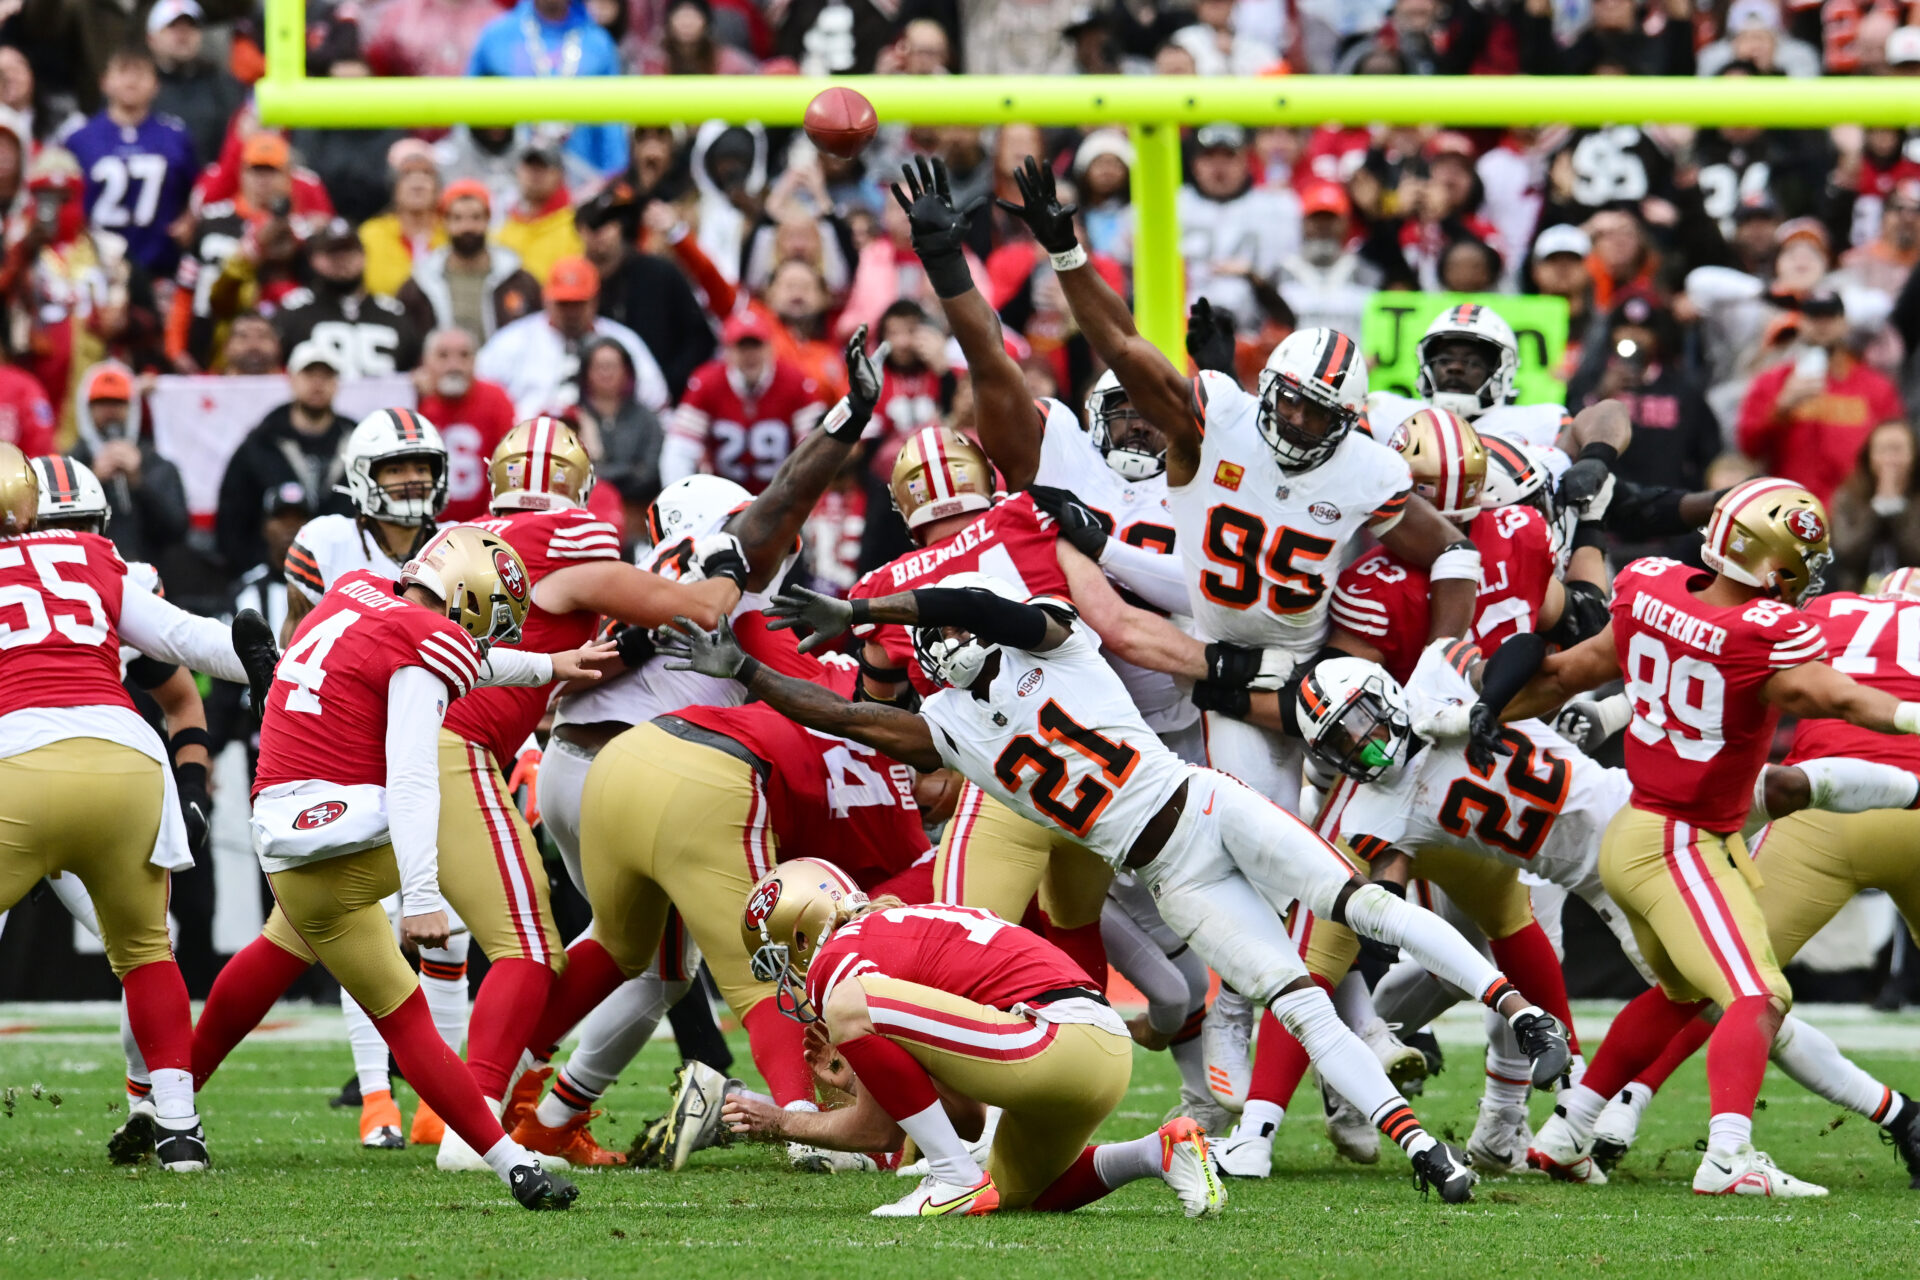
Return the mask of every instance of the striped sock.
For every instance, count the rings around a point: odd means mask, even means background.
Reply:
[[[1414,1157],[1436,1145],[1435,1140],[1423,1130],[1410,1107],[1402,1100],[1395,1098],[1375,1113],[1371,1120],[1381,1132],[1397,1143],[1410,1157]]]
[[[563,1066],[557,1074],[548,1094],[539,1102],[535,1116],[543,1126],[553,1128],[564,1124],[578,1114],[591,1110],[602,1096],[580,1085]]]
[[[129,1075],[124,1082],[129,1110],[149,1098],[152,1090],[151,1080],[138,1080]]]

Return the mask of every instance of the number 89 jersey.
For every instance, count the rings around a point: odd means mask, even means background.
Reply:
[[[1409,467],[1397,452],[1354,429],[1324,464],[1292,474],[1281,469],[1258,429],[1259,401],[1223,374],[1206,370],[1193,380],[1193,410],[1203,435],[1199,470],[1188,485],[1170,488],[1169,497],[1198,635],[1206,639],[1252,646],[1282,647],[1304,658],[1316,652],[1327,634],[1330,590],[1345,548],[1362,528],[1382,534],[1403,514],[1412,486]]]
[[[1761,687],[1777,672],[1826,658],[1827,646],[1818,621],[1788,605],[1764,599],[1737,606],[1714,606],[1694,598],[1689,587],[1706,582],[1707,575],[1671,559],[1645,558],[1629,564],[1616,578],[1611,606],[1613,634],[1633,713],[1624,744],[1633,806],[1721,833],[1739,831],[1748,815],[1755,780],[1766,763],[1780,712],[1761,698]]]

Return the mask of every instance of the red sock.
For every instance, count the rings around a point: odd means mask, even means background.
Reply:
[[[1674,1072],[1707,1042],[1714,1032],[1714,1024],[1697,1016],[1676,1034],[1653,1063],[1635,1075],[1634,1080],[1653,1090],[1659,1089]]]
[[[241,1039],[256,1027],[271,1007],[310,966],[308,961],[283,949],[262,934],[224,965],[214,982],[193,1033],[191,1058],[195,1090],[200,1089]]]
[[[1098,919],[1090,924],[1074,928],[1065,928],[1049,921],[1046,926],[1045,937],[1062,951],[1092,979],[1097,989],[1105,991],[1108,979],[1108,963]]]
[[[508,1081],[547,1003],[556,976],[548,965],[521,958],[507,958],[491,964],[474,1001],[467,1040],[468,1066],[484,1097],[504,1099]]]
[[[546,1006],[533,1026],[527,1045],[537,1054],[545,1054],[591,1011],[625,981],[625,976],[602,945],[590,937],[575,942],[568,950],[567,969],[550,985]]]
[[[1772,1045],[1783,1016],[1767,996],[1749,996],[1736,999],[1726,1008],[1708,1043],[1707,1070],[1712,1114],[1753,1115]]]
[[[1263,1010],[1250,1078],[1248,1101],[1269,1102],[1284,1107],[1288,1105],[1310,1065],[1310,1058],[1299,1042],[1270,1011]],[[1314,974],[1313,981],[1331,996],[1334,986],[1324,978]]]
[[[1491,949],[1496,963],[1528,1000],[1555,1017],[1567,1031],[1570,1049],[1576,1054],[1580,1052],[1573,1025],[1561,964],[1544,929],[1535,921],[1506,938],[1491,940]]]
[[[157,1069],[187,1070],[193,1061],[193,1026],[188,994],[176,962],[170,959],[138,966],[122,977],[130,1029],[150,1072]]]
[[[1661,1054],[1671,1040],[1705,1007],[1705,1001],[1680,1004],[1671,1000],[1656,986],[1641,994],[1620,1011],[1598,1049],[1581,1083],[1604,1097],[1611,1098],[1633,1080]]]
[[[741,1021],[749,1036],[750,1053],[776,1102],[783,1106],[794,1101],[811,1101],[814,1097],[813,1077],[804,1057],[805,1026],[780,1012],[776,999],[765,999],[749,1009]]]
[[[435,1026],[422,991],[417,986],[397,1010],[372,1021],[391,1050],[408,1084],[435,1113],[479,1154],[485,1155],[505,1134],[464,1063],[449,1049]]]
[[[1029,1207],[1033,1212],[1067,1212],[1105,1197],[1111,1191],[1095,1172],[1094,1146],[1087,1146],[1071,1166],[1041,1193]]]
[[[854,1071],[861,1084],[890,1117],[899,1120],[916,1116],[938,1103],[937,1093],[924,1067],[903,1048],[879,1034],[867,1034],[836,1045],[837,1049]]]

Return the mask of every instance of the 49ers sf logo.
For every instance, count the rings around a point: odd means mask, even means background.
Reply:
[[[496,549],[493,555],[494,563],[502,585],[510,597],[516,601],[524,600],[527,593],[527,585],[525,575],[520,562],[504,549]]]
[[[750,930],[759,930],[773,911],[781,895],[782,883],[774,879],[756,889],[750,897],[745,910],[745,924]]]
[[[316,829],[331,824],[346,814],[348,806],[344,801],[333,800],[314,805],[301,812],[295,819],[293,824],[295,828],[303,831]]]
[[[1787,518],[1787,525],[1796,538],[1804,543],[1813,544],[1819,542],[1828,535],[1824,522],[1818,512],[1805,507],[1794,510]]]

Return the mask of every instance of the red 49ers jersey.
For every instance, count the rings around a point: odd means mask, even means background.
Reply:
[[[928,986],[1003,1011],[1043,993],[1073,987],[1095,988],[1090,978],[1058,948],[1032,932],[981,909],[937,904],[894,908],[861,916],[835,932],[813,957],[807,973],[807,993],[815,1008],[824,1008],[832,987],[846,977],[881,976]]]
[[[1828,642],[1831,666],[1862,684],[1891,694],[1904,701],[1920,701],[1920,602],[1872,598],[1852,593],[1837,593],[1816,597],[1802,611],[1819,620]],[[1833,718],[1799,720],[1787,762],[1793,764],[1820,757],[1841,756],[1873,760],[1920,773],[1920,738],[1904,734],[1883,734]]]
[[[775,360],[769,385],[751,396],[723,360],[713,360],[694,371],[668,429],[702,448],[704,468],[757,494],[764,490],[799,438],[816,425],[825,409],[818,385],[794,365]]]
[[[134,705],[121,683],[118,625],[127,568],[110,541],[93,533],[48,529],[0,540],[0,715],[31,708]]]
[[[263,720],[259,762],[252,794],[274,785],[311,780],[348,785],[386,785],[385,749],[389,684],[396,671],[408,666],[422,667],[443,681],[450,701],[470,692],[481,671],[481,653],[468,633],[448,618],[397,596],[395,582],[367,571],[344,575],[302,620],[277,665]]]
[[[1488,654],[1513,635],[1538,629],[1541,607],[1557,564],[1544,518],[1532,507],[1514,506],[1480,512],[1467,531],[1482,557],[1482,576],[1476,600],[1472,636]],[[1426,571],[1408,563],[1381,546],[1342,571],[1333,596],[1332,615],[1336,627],[1359,635],[1382,652],[1381,665],[1403,685],[1409,680],[1430,634],[1429,580]]]
[[[944,541],[903,556],[865,575],[849,592],[851,598],[875,598],[935,585],[945,578],[963,572],[980,572],[1010,583],[1026,598],[1047,595],[1068,596],[1067,582],[1057,559],[1057,533],[1052,519],[1034,507],[1030,494],[1022,492],[995,504]],[[894,664],[908,671],[914,687],[925,696],[935,687],[918,668],[908,630],[898,625],[874,626],[870,624],[856,630],[856,636],[877,638]]]
[[[803,727],[762,703],[728,707],[688,706],[673,715],[733,739],[772,766],[765,787],[772,828],[779,840],[779,861],[811,856],[833,862],[867,890],[899,873],[926,851],[928,844],[913,791],[915,776],[911,766],[894,762],[865,746]],[[859,674],[852,660],[839,657],[814,664],[814,674],[803,677],[851,699]]]
[[[1825,658],[1828,645],[1817,620],[1776,600],[1757,600],[1742,606],[1712,606],[1695,598],[1689,587],[1706,584],[1710,576],[1667,558],[1645,558],[1628,565],[1616,578],[1611,606],[1613,633],[1633,712],[1624,746],[1634,806],[1722,833],[1740,830],[1748,813],[1755,781],[1766,762],[1779,711],[1762,700],[1761,688],[1776,672]]]
[[[619,538],[613,527],[582,510],[522,511],[470,522],[497,535],[521,556],[533,587],[554,571],[576,562],[620,559]],[[445,726],[464,738],[486,747],[499,765],[512,760],[545,713],[552,687],[514,687],[480,689],[448,709]],[[558,652],[578,647],[590,641],[599,622],[596,614],[580,611],[556,615],[531,602],[519,643],[505,647],[539,653]]]

